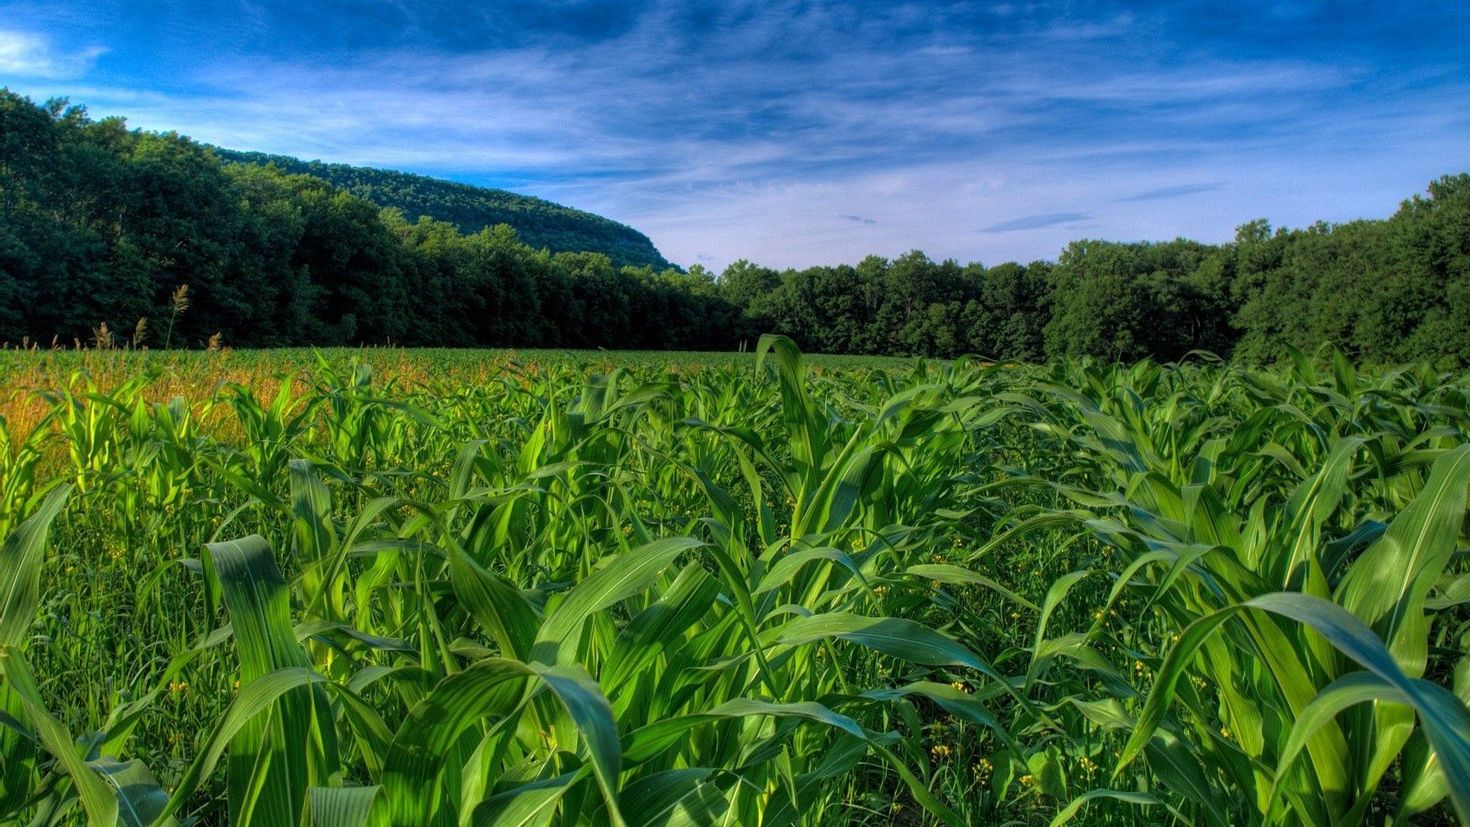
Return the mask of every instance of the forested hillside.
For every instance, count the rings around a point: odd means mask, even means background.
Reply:
[[[597,252],[607,255],[614,266],[649,266],[661,270],[671,266],[646,236],[632,228],[603,217],[530,196],[395,171],[303,160],[292,157],[215,148],[215,153],[225,161],[261,165],[272,164],[286,173],[312,175],[382,207],[398,209],[411,221],[424,216],[456,225],[462,232],[471,233],[504,223],[514,228],[522,241],[534,248],[547,248],[554,252]]]
[[[1263,220],[1242,225],[1231,243],[1211,245],[1181,239],[1162,243],[1074,242],[1053,262],[983,264],[933,261],[920,252],[844,265],[779,271],[740,261],[720,273],[624,266],[599,252],[548,252],[504,224],[468,233],[451,221],[407,217],[326,180],[269,165],[224,162],[215,150],[177,135],[129,130],[121,119],[90,120],[84,110],[56,102],[40,105],[0,91],[0,343],[103,342],[195,347],[217,333],[231,346],[368,344],[706,349],[735,349],[763,331],[786,333],[811,352],[952,356],[965,353],[1025,360],[1090,355],[1110,360],[1179,359],[1194,349],[1260,363],[1329,345],[1364,363],[1427,361],[1446,366],[1470,365],[1470,174],[1445,175],[1386,219],[1276,230]],[[437,192],[421,178],[384,174],[415,192]],[[185,308],[174,300],[186,284]]]
[[[40,106],[10,92],[0,92],[0,343],[128,343],[151,346],[197,346],[217,333],[228,346],[414,344],[659,348],[723,348],[735,341],[740,312],[713,295],[713,283],[668,270],[614,266],[608,256],[594,252],[550,252],[524,244],[506,224],[466,234],[450,223],[422,218],[414,222],[314,176],[289,174],[275,167],[222,162],[212,149],[177,135],[129,130],[121,119],[90,120],[83,109],[56,102]]]

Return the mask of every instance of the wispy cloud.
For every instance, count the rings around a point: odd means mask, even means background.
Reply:
[[[61,38],[18,54],[77,55],[106,36],[119,50],[79,81],[24,83],[28,94],[68,94],[97,114],[126,114],[135,126],[173,130],[227,146],[411,170],[526,191],[606,214],[648,232],[672,260],[724,263],[743,256],[780,266],[849,260],[921,247],[937,257],[997,259],[1052,257],[1078,229],[1117,238],[1229,235],[1233,225],[1265,214],[1282,223],[1384,212],[1435,175],[1470,165],[1470,59],[1462,47],[1470,16],[1456,5],[1411,12],[1401,26],[1302,12],[1276,22],[1264,37],[1252,15],[1224,16],[1207,28],[1190,14],[1099,3],[1087,14],[1066,3],[1026,3],[1004,8],[963,3],[819,4],[785,0],[693,4],[671,0],[584,0],[488,12],[401,4],[365,7],[219,0],[164,4],[165,12],[146,18],[111,0],[97,0],[61,23],[58,16],[81,0],[14,5],[16,19]],[[1398,42],[1400,29],[1417,32],[1412,60]],[[1208,192],[1185,211],[1170,201]]]
[[[1120,202],[1137,202],[1170,199],[1219,190],[1223,186],[1223,182],[1202,183],[1178,185],[1157,188],[1116,199]]]
[[[27,32],[0,29],[0,77],[7,75],[48,79],[72,79],[82,76],[106,50],[92,47],[70,52],[58,50],[47,37]]]
[[[1055,213],[1031,215],[1020,217],[982,228],[981,232],[990,233],[1003,233],[1038,229],[1063,225],[1076,224],[1091,218],[1089,213]]]

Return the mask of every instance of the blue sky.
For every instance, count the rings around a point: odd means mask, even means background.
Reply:
[[[0,84],[38,99],[64,94],[96,115],[125,115],[134,127],[174,130],[223,146],[401,169],[513,189],[608,215],[645,231],[672,261],[718,268],[742,256],[772,266],[827,264],[921,248],[932,257],[991,263],[1054,257],[1076,238],[1228,240],[1237,225],[1261,216],[1280,226],[1384,216],[1434,178],[1470,167],[1470,3],[901,3],[584,1],[458,4],[324,0],[136,3],[0,0]]]

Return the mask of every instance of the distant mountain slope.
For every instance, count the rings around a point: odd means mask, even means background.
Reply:
[[[671,266],[646,236],[632,228],[606,218],[538,198],[402,172],[301,160],[293,157],[215,148],[222,160],[259,165],[273,164],[286,173],[312,175],[385,207],[400,209],[410,222],[422,215],[455,224],[466,234],[501,223],[514,227],[522,241],[534,248],[546,247],[553,251],[589,251],[607,254],[615,265],[651,266],[658,271]]]

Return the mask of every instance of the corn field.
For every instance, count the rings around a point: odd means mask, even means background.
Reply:
[[[700,359],[462,354],[427,363],[393,355],[196,354],[185,363],[145,354],[1,354],[0,549],[0,824],[464,825],[1147,824],[1246,825],[1454,824],[1470,818],[1470,572],[1467,562],[1470,378],[1417,369],[1361,372],[1339,358],[1261,370],[1220,363],[1007,365],[806,360],[788,339],[765,337],[756,354]]]

